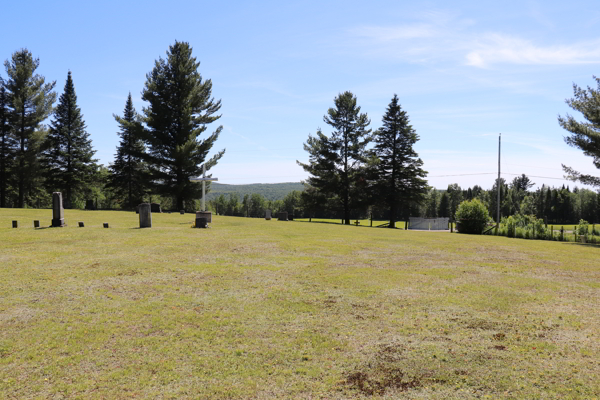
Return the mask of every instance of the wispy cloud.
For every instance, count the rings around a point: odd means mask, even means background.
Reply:
[[[581,64],[600,63],[600,40],[578,43],[567,45],[545,46],[537,45],[531,41],[523,39],[518,37],[495,33],[483,35],[483,38],[472,44],[473,50],[466,54],[466,64],[471,66],[484,68],[494,64],[527,64],[560,65]]]

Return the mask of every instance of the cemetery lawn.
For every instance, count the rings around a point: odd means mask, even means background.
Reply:
[[[0,209],[0,398],[7,399],[196,399],[200,398],[375,399],[499,399],[595,399],[600,391],[600,247],[580,244],[350,226],[214,216],[211,229],[191,229],[194,214],[153,214],[152,229],[138,229],[138,216],[131,212],[65,210],[66,228],[33,229],[32,220],[39,219],[44,227],[50,225],[51,210]],[[10,229],[12,219],[19,220],[21,228]],[[85,221],[85,228],[77,228],[77,221]]]

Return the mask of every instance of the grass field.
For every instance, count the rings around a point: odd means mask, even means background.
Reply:
[[[49,226],[51,210],[0,210],[0,399],[87,399],[308,398],[493,399],[595,399],[600,391],[600,247],[589,245],[454,234],[214,216],[211,229],[191,229],[193,214],[153,214],[154,228],[140,230],[136,213],[99,211],[66,211],[67,228],[32,229],[34,218]],[[12,219],[20,220],[21,228],[10,229]],[[86,228],[77,228],[77,221],[85,221]],[[102,229],[102,222],[109,222],[111,229]]]

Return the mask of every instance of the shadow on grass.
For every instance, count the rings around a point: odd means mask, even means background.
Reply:
[[[308,221],[298,220],[295,220],[286,222],[290,222],[310,223],[317,224],[327,224],[334,225],[351,226],[365,228],[385,228],[401,230],[406,230],[403,228],[399,227],[389,228],[389,223],[384,223],[384,224],[369,226],[371,225],[357,225],[353,223],[349,224],[344,224],[335,222],[323,221]],[[378,221],[376,222],[380,222],[382,221]]]
[[[560,242],[564,245],[573,245],[591,247],[600,248],[600,243],[590,243],[572,242]]]

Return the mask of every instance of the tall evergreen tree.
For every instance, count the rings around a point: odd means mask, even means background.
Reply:
[[[222,125],[206,138],[200,141],[199,136],[206,131],[207,125],[219,119],[221,115],[215,115],[221,107],[221,100],[215,101],[212,97],[212,83],[210,79],[203,81],[198,69],[200,64],[192,54],[192,47],[186,42],[175,42],[167,52],[167,58],[157,60],[153,69],[147,76],[147,80],[141,98],[149,103],[149,107],[143,109],[147,129],[144,136],[148,149],[147,158],[152,180],[157,190],[164,195],[173,196],[176,200],[177,209],[183,209],[185,200],[194,200],[201,197],[201,184],[189,181],[190,177],[200,175],[203,163],[208,171],[224,155],[225,149],[217,153],[209,160],[205,159],[215,143],[222,129]]]
[[[118,147],[114,162],[110,167],[111,174],[109,186],[126,198],[125,204],[125,208],[132,208],[137,204],[141,203],[148,187],[148,179],[147,168],[143,160],[145,148],[142,138],[143,128],[139,117],[133,105],[131,93],[129,93],[124,109],[123,116],[113,115],[115,119],[120,125],[120,130],[119,135],[121,139]]]
[[[80,109],[77,104],[77,98],[71,74],[69,70],[63,93],[59,99],[46,141],[44,155],[44,163],[46,179],[46,185],[49,190],[58,190],[64,192],[65,207],[71,207],[78,195],[82,195],[87,185],[91,183],[96,169],[96,161],[93,157],[94,152]]]
[[[594,77],[597,83],[597,90],[589,87],[585,90],[573,84],[574,94],[574,98],[565,101],[573,109],[582,113],[587,122],[579,122],[573,117],[569,115],[558,118],[559,124],[572,135],[565,137],[565,141],[568,145],[578,148],[583,151],[584,155],[589,156],[593,158],[593,164],[600,170],[600,78]],[[593,186],[600,187],[600,177],[580,173],[567,166],[563,165],[563,169],[567,174],[569,179]]]
[[[17,206],[23,208],[29,195],[35,191],[40,172],[39,157],[46,134],[45,130],[40,128],[41,123],[51,114],[56,95],[53,91],[56,82],[46,83],[43,76],[34,73],[39,66],[39,59],[34,59],[31,53],[26,48],[13,53],[10,61],[6,60],[4,64],[8,77],[5,85],[9,101],[9,123],[16,142],[16,149],[14,153],[14,172],[10,175],[14,181],[13,185],[18,192]]]
[[[366,113],[360,113],[361,108],[357,104],[357,99],[351,92],[347,91],[334,98],[335,108],[329,108],[328,112],[324,117],[324,122],[334,128],[331,137],[326,137],[319,128],[316,137],[310,136],[304,148],[309,154],[309,164],[297,163],[311,175],[306,183],[314,188],[321,194],[330,199],[335,199],[343,210],[344,222],[349,225],[351,210],[364,204],[367,193],[367,181],[364,167],[367,161],[366,145],[369,143],[371,130],[367,128],[370,123]]]
[[[399,207],[406,206],[411,202],[419,202],[423,200],[427,191],[427,182],[424,178],[427,172],[422,169],[423,162],[413,148],[419,137],[411,125],[407,113],[401,107],[398,101],[398,96],[394,95],[382,120],[383,126],[374,132],[374,146],[373,153],[378,160],[375,164],[375,190],[378,196],[389,210],[390,220],[389,227],[394,229],[395,225],[397,212]]]
[[[10,124],[10,111],[9,106],[10,102],[9,97],[4,85],[4,80],[0,76],[0,207],[6,207],[6,200],[8,193],[8,184],[9,172],[13,162],[15,141],[11,133]]]

